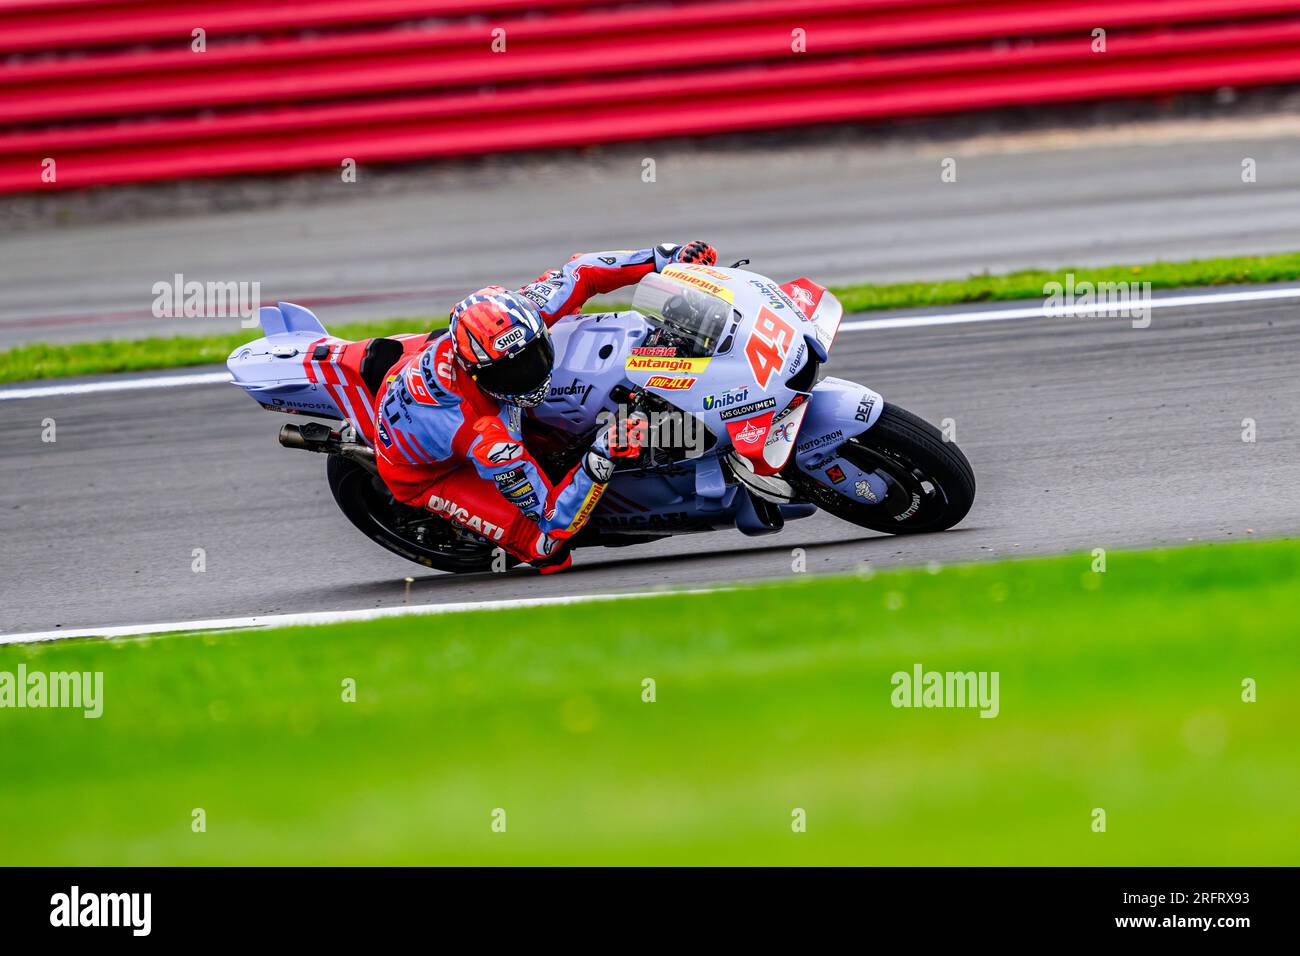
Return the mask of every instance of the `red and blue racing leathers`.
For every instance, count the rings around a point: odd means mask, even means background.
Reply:
[[[502,403],[482,392],[452,356],[450,337],[444,336],[390,370],[377,401],[376,450],[379,473],[399,501],[438,512],[525,562],[543,563],[587,523],[614,469],[606,452],[597,446],[561,480],[552,484],[523,445],[520,407]],[[645,275],[672,263],[680,248],[666,244],[653,249],[577,254],[563,268],[549,271],[519,291],[536,306],[547,326],[577,312],[589,298],[639,281]]]

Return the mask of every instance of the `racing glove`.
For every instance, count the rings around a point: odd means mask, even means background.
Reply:
[[[691,264],[715,265],[717,261],[717,250],[706,242],[696,240],[689,243],[681,248],[677,255],[676,261]]]
[[[635,414],[611,425],[597,436],[583,463],[584,469],[594,482],[605,485],[612,476],[614,468],[613,458],[635,459],[648,442],[648,423],[644,415]]]
[[[675,263],[715,265],[717,261],[717,250],[706,242],[696,240],[683,245],[664,243],[655,247],[656,271],[661,271],[667,265]]]

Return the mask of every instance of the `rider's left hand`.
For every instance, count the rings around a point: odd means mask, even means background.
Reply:
[[[675,261],[690,264],[715,265],[717,261],[717,250],[707,242],[696,240],[678,248],[674,256]]]

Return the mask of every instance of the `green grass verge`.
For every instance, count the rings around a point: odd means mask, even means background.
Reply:
[[[235,347],[261,336],[260,329],[213,335],[162,337],[69,344],[39,344],[19,346],[0,352],[0,382],[8,382],[173,368],[224,363]],[[329,326],[331,333],[348,340],[416,331],[447,323],[445,317],[439,322],[424,318],[400,318],[382,321],[351,323]]]
[[[292,629],[0,647],[0,670],[103,671],[105,705],[98,721],[67,710],[0,710],[4,795],[0,802],[0,864],[1295,864],[1300,861],[1300,763],[1295,760],[1295,727],[1300,724],[1300,659],[1294,597],[1300,590],[1300,540],[1110,554],[1106,573],[1092,573],[1089,555],[812,579],[716,594]],[[989,720],[968,709],[895,709],[890,676],[918,664],[939,671],[998,671],[1000,714]],[[1242,702],[1244,678],[1257,680],[1258,703]],[[793,808],[806,811],[807,832],[791,832]],[[1106,810],[1106,833],[1092,832],[1093,808]],[[495,808],[506,810],[506,833],[490,830]],[[206,813],[206,833],[191,832],[193,809]],[[356,681],[356,703],[340,700],[346,678]],[[642,702],[644,678],[656,680],[656,701]]]
[[[850,313],[899,308],[1041,298],[1047,281],[1063,281],[1067,272],[1076,275],[1076,281],[1147,281],[1156,289],[1288,281],[1300,278],[1300,252],[1267,256],[1224,258],[1133,266],[1023,271],[999,275],[976,275],[965,279],[873,285],[863,284],[832,288]],[[0,351],[0,383],[72,376],[194,366],[223,362],[235,347],[258,336],[255,332],[242,331],[229,334],[54,345],[27,345]],[[445,325],[446,317],[417,317],[376,322],[326,325],[334,335],[349,339],[429,329]]]
[[[1043,298],[1045,284],[1052,281],[1064,283],[1067,274],[1074,274],[1076,282],[1150,282],[1152,289],[1163,289],[1292,281],[1300,278],[1300,252],[1254,257],[1230,257],[1176,262],[1020,271],[996,275],[974,275],[965,279],[878,285],[864,284],[834,289],[848,312]]]

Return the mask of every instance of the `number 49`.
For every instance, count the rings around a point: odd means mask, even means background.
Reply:
[[[745,347],[745,352],[759,388],[766,389],[773,374],[780,368],[793,340],[794,329],[767,308],[763,308],[757,318]]]

